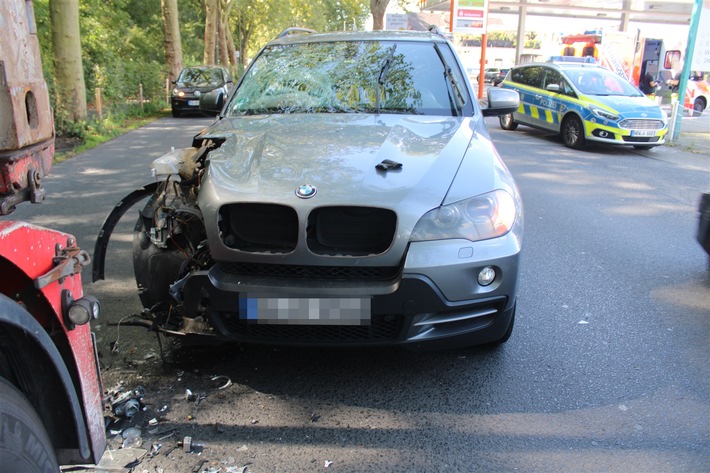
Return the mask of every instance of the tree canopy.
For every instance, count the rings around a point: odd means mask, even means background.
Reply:
[[[92,103],[94,88],[100,87],[104,98],[108,103],[122,101],[137,97],[140,83],[145,99],[164,98],[166,93],[166,80],[170,71],[166,58],[161,2],[140,0],[82,0],[79,4],[79,19],[83,67],[87,99]],[[245,65],[263,45],[287,27],[296,26],[322,31],[361,29],[369,13],[369,0],[177,0],[182,63],[186,66],[202,64],[206,58],[214,58],[214,62],[220,62],[220,53],[205,54],[205,30],[207,6],[215,4],[225,13],[226,41],[232,40],[239,57],[233,58],[227,66]],[[53,100],[56,106],[56,87],[50,15],[50,0],[34,0],[34,6],[44,70]],[[215,48],[221,47],[218,40]]]

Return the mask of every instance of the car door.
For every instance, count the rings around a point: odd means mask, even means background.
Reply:
[[[518,110],[514,115],[516,121],[530,126],[541,127],[540,122],[539,107],[542,91],[542,87],[545,69],[541,66],[529,66],[514,70],[512,74],[512,81],[522,86],[515,88],[520,96],[520,106]]]
[[[572,88],[566,87],[566,82],[561,74],[557,70],[550,68],[544,68],[544,74],[541,89],[535,98],[535,102],[538,109],[538,126],[545,129],[556,132],[560,132],[560,127],[561,117],[566,107],[564,103],[565,91]]]

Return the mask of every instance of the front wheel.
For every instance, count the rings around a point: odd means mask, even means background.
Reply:
[[[519,124],[515,121],[512,113],[508,114],[499,116],[499,122],[502,129],[511,131],[516,129]]]
[[[3,430],[0,434],[0,463],[3,472],[14,473],[57,473],[59,468],[54,449],[45,428],[32,405],[22,393],[4,378],[0,377],[0,424]]]
[[[703,99],[702,98],[698,98],[694,101],[693,105],[693,109],[691,113],[691,116],[696,117],[698,117],[702,115],[703,110],[704,110],[706,105]]]
[[[568,147],[574,149],[579,149],[583,147],[585,143],[584,128],[580,119],[574,115],[570,115],[563,121],[561,132],[563,142]]]

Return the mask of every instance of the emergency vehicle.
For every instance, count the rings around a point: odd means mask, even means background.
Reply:
[[[650,100],[627,81],[605,68],[596,65],[592,59],[574,59],[559,57],[556,61],[529,64],[513,67],[501,86],[517,91],[520,97],[520,104],[517,112],[499,117],[501,127],[506,130],[515,130],[519,124],[559,133],[565,145],[576,149],[584,147],[588,140],[613,145],[631,145],[638,149],[648,149],[663,144],[668,130],[668,122],[666,114],[656,103]]]
[[[671,81],[676,79],[682,68],[682,52],[678,49],[666,49],[663,39],[643,38],[640,33],[595,30],[561,37],[562,46],[561,56],[594,57],[598,64],[616,73],[638,87],[643,77],[648,73],[658,82],[660,87],[653,98],[659,98],[659,104],[670,104],[675,98]],[[710,88],[707,81],[696,75],[692,75],[687,82],[685,99],[683,106],[692,116],[699,116],[706,109],[710,99]]]

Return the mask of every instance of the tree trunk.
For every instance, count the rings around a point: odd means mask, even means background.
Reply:
[[[230,68],[233,72],[236,70],[235,51],[234,41],[229,24],[229,17],[232,7],[234,4],[234,0],[219,0],[220,4],[220,9],[219,13],[220,17],[219,30],[220,48],[219,46],[220,56],[220,62],[225,66]]]
[[[230,26],[228,20],[225,24],[227,43],[227,48],[230,62],[233,72],[237,72],[236,48]]]
[[[371,13],[373,17],[373,30],[384,30],[384,15],[389,2],[389,0],[370,0]]]
[[[219,43],[218,52],[219,64],[220,64],[226,67],[230,67],[229,55],[227,43],[226,28],[226,24],[221,14],[218,23],[218,35]]]
[[[240,30],[239,41],[240,49],[239,47],[240,53],[240,60],[242,68],[246,68],[247,64],[247,47],[251,34],[251,27],[245,27]]]
[[[163,19],[163,27],[165,42],[165,49],[166,63],[169,70],[168,75],[170,82],[176,80],[183,66],[183,59],[179,26],[177,0],[161,0],[161,7]]]
[[[87,115],[86,93],[81,52],[79,20],[79,7],[78,0],[50,0],[49,4],[52,39],[57,116],[65,117],[69,120],[75,122],[85,120]]]
[[[204,64],[209,65],[214,65],[216,60],[215,49],[217,42],[217,33],[218,13],[217,0],[204,0],[205,12],[205,25],[204,48]]]

